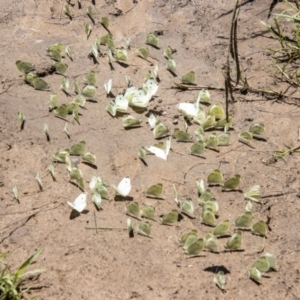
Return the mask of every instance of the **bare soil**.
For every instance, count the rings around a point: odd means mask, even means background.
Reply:
[[[211,90],[212,103],[225,103],[223,68],[227,57],[232,10],[235,1],[216,1],[182,0],[174,1],[150,0],[95,1],[95,6],[89,1],[82,1],[82,9],[74,2],[72,22],[62,11],[65,0],[12,0],[9,5],[0,2],[1,42],[0,146],[1,222],[1,252],[12,254],[6,259],[14,269],[37,249],[44,249],[33,268],[45,268],[46,272],[27,285],[37,287],[26,296],[34,295],[39,299],[281,299],[300,299],[299,272],[299,169],[300,159],[296,153],[276,162],[271,161],[273,151],[283,149],[285,144],[297,146],[300,110],[295,100],[278,101],[268,99],[258,94],[235,94],[235,102],[230,104],[230,112],[234,117],[229,146],[219,148],[219,152],[205,150],[205,159],[189,155],[190,143],[177,143],[173,138],[171,151],[167,162],[149,154],[146,167],[137,156],[140,147],[156,143],[146,119],[150,110],[160,114],[160,120],[172,130],[183,125],[176,107],[177,102],[195,101],[198,91],[181,91],[174,89],[173,76],[167,71],[163,50],[168,46],[175,50],[178,78],[192,69],[196,72],[198,87],[221,87]],[[196,178],[206,179],[209,173],[219,167],[226,178],[240,173],[242,181],[240,186],[243,191],[256,184],[262,186],[262,201],[253,208],[254,219],[270,220],[264,253],[271,252],[277,256],[277,272],[267,273],[259,286],[248,278],[247,270],[259,255],[263,239],[244,230],[243,252],[222,252],[218,254],[205,252],[199,257],[187,258],[177,241],[183,233],[196,227],[202,237],[212,229],[200,222],[201,209],[197,204]],[[238,44],[241,63],[251,87],[282,89],[273,76],[274,71],[267,48],[279,46],[259,20],[272,23],[268,17],[272,0],[246,1],[240,8],[238,23]],[[94,102],[87,102],[84,109],[80,109],[80,125],[68,115],[70,140],[63,131],[65,121],[55,117],[48,109],[50,95],[57,92],[59,104],[70,102],[74,96],[68,97],[60,90],[61,76],[50,72],[53,62],[45,50],[55,42],[71,46],[74,52],[73,62],[67,56],[62,60],[70,66],[66,74],[72,83],[75,77],[82,87],[85,74],[94,69],[97,77],[97,95]],[[88,183],[94,174],[100,176],[108,183],[116,185],[125,176],[130,176],[132,184],[130,196],[142,206],[150,204],[156,206],[156,221],[150,221],[152,225],[151,239],[137,234],[130,239],[126,230],[94,230],[86,228],[96,226],[106,228],[126,228],[125,206],[128,202],[114,200],[114,190],[110,188],[110,200],[103,200],[102,210],[97,211],[92,202]],[[102,85],[112,77],[114,96],[126,89],[125,74],[129,75],[133,84],[140,88],[148,71],[158,64],[161,82],[156,97],[151,101],[147,112],[138,113],[130,109],[130,113],[142,120],[142,127],[124,131],[121,118],[113,118],[104,110],[109,100]],[[87,149],[97,155],[97,170],[80,162],[88,195],[88,212],[72,219],[68,201],[72,201],[82,192],[71,182],[64,164],[55,164],[57,181],[53,180],[47,169],[54,153],[81,141],[85,140]],[[127,68],[115,62],[112,71],[105,56],[100,58],[97,65],[88,57],[94,40],[108,33],[99,22],[102,15],[110,19],[110,27],[116,46],[125,46],[124,36],[131,38],[131,49]],[[244,211],[246,203],[241,192],[222,192],[221,187],[212,187],[213,192],[220,205],[219,222],[228,219],[232,222]],[[177,188],[180,198],[191,197],[196,207],[195,220],[185,217],[173,226],[162,225],[158,216],[176,208],[173,193],[173,183]],[[15,64],[18,59],[33,62],[52,88],[48,91],[37,91],[25,83]],[[254,140],[251,148],[239,142],[237,135],[257,121],[266,124],[265,141]],[[150,46],[150,57],[147,62],[136,55],[137,48],[145,46],[146,35],[155,31],[159,33],[159,50]],[[158,182],[164,183],[163,200],[145,198],[145,188]],[[84,31],[84,22],[92,23],[85,12],[89,4],[93,7],[96,23],[88,40]],[[213,283],[214,274],[219,270],[226,270],[226,295]],[[26,117],[24,129],[20,130],[17,114],[20,110]],[[35,177],[38,171],[42,176],[43,191],[39,190]],[[20,195],[18,204],[12,193],[13,186],[18,186]],[[48,126],[51,140],[47,141],[43,128],[45,122]],[[273,12],[280,12],[285,8],[282,2],[273,8]],[[197,129],[193,123],[188,130],[192,134]],[[134,228],[141,222],[132,218]],[[227,240],[220,239],[221,249]]]

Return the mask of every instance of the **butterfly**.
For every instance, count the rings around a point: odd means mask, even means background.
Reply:
[[[109,95],[111,91],[112,85],[112,79],[109,79],[107,83],[104,83],[104,87],[106,91],[107,95]]]
[[[124,197],[127,197],[131,189],[131,181],[129,176],[125,176],[118,185],[116,188],[114,185],[112,185],[113,187],[116,191],[116,193]]]
[[[164,150],[157,147],[153,146],[146,147],[146,150],[154,154],[158,157],[162,159],[167,160],[168,155],[171,147],[171,138],[168,138],[166,142],[166,149]]]
[[[86,197],[87,197],[87,193],[82,193],[75,199],[73,203],[69,202],[66,202],[73,208],[71,209],[75,210],[80,213],[84,210],[87,204]]]

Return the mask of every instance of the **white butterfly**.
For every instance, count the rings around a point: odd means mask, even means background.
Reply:
[[[128,100],[123,96],[125,95],[120,94],[118,95],[117,95],[115,99],[115,103],[117,111],[122,112],[127,112],[128,106]]]
[[[148,122],[151,128],[151,129],[155,129],[153,128],[160,122],[158,117],[151,113],[148,119]]]
[[[118,194],[124,197],[127,197],[131,189],[131,181],[129,176],[125,176],[118,185],[116,188],[113,184],[112,187],[116,190],[117,194]]]
[[[198,97],[195,103],[181,103],[177,104],[177,107],[178,111],[182,113],[187,116],[192,117],[196,117],[198,115],[199,109],[199,105],[200,97]]]
[[[194,103],[180,103],[176,105],[178,110],[179,111],[185,115],[191,117],[196,117],[198,113],[198,109]]]
[[[155,95],[157,91],[159,86],[157,84],[154,79],[150,79],[152,78],[148,79],[143,85],[143,89],[147,94],[151,95],[150,98]]]
[[[171,147],[171,137],[169,137],[166,141],[166,146],[165,150],[161,149],[157,147],[153,146],[146,147],[146,149],[150,152],[154,154],[158,157],[162,159],[167,160],[168,155]]]
[[[152,96],[151,94],[151,90],[148,90],[147,94],[143,89],[139,89],[135,91],[133,96],[131,100],[131,105],[135,107],[139,107],[143,108],[147,107],[150,101]]]
[[[87,193],[82,193],[75,199],[73,203],[69,202],[67,202],[72,208],[73,209],[80,213],[84,210],[87,204],[86,197],[87,197]]]
[[[111,91],[112,85],[112,79],[109,79],[107,83],[104,83],[104,87],[106,91],[107,95],[109,95]]]

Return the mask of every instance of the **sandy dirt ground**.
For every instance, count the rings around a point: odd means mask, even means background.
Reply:
[[[12,268],[17,267],[38,248],[44,250],[32,268],[46,268],[45,272],[38,277],[28,281],[26,285],[35,288],[26,295],[40,299],[244,299],[300,299],[299,274],[299,183],[299,157],[296,153],[278,161],[272,161],[272,151],[284,149],[284,144],[298,146],[299,109],[296,99],[272,100],[255,93],[235,93],[235,102],[230,104],[229,109],[233,119],[229,146],[218,147],[219,152],[206,149],[203,158],[190,155],[189,150],[192,144],[173,141],[167,162],[153,155],[147,155],[147,166],[138,157],[139,148],[157,143],[147,121],[150,112],[155,112],[172,133],[176,127],[183,128],[183,119],[176,106],[179,102],[194,102],[199,90],[182,91],[175,88],[173,80],[179,82],[181,76],[192,70],[196,72],[196,87],[217,87],[210,90],[212,104],[220,103],[225,106],[224,79],[223,72],[227,54],[232,11],[235,1],[165,0],[107,0],[83,1],[80,10],[77,1],[72,0],[72,22],[63,12],[64,0],[11,0],[10,4],[0,3],[1,40],[0,135],[0,164],[1,252],[10,254],[7,259]],[[262,192],[261,204],[253,203],[253,220],[269,220],[269,228],[263,253],[256,253],[262,248],[263,238],[243,230],[242,252],[223,252],[227,238],[218,239],[221,253],[203,251],[200,256],[190,258],[185,254],[178,241],[182,234],[192,229],[197,229],[201,238],[213,228],[202,224],[196,184],[197,179],[207,179],[208,174],[219,167],[226,180],[236,174],[241,174],[240,189],[245,193],[251,186],[260,185]],[[272,24],[272,18],[268,18],[272,0],[253,1],[241,4],[238,20],[238,45],[241,64],[250,86],[257,88],[271,88],[280,91],[282,87],[273,76],[274,70],[267,47],[279,46],[260,21]],[[128,130],[123,129],[122,117],[112,118],[104,108],[112,99],[107,97],[103,84],[112,78],[112,92],[115,96],[126,89],[125,75],[130,76],[132,85],[141,87],[149,70],[153,71],[155,64],[159,67],[159,89],[145,112],[138,112],[129,107],[129,113],[142,121],[141,127]],[[72,202],[82,191],[71,182],[65,164],[55,163],[56,182],[52,178],[48,170],[56,151],[69,148],[80,141],[85,141],[87,150],[95,154],[97,169],[81,162],[78,166],[82,172],[88,201],[86,212],[73,219],[68,201]],[[115,201],[115,192],[111,185],[117,185],[124,176],[130,176],[132,187],[130,195],[140,206],[153,205],[156,209],[155,221],[151,221],[151,239],[137,234],[131,239],[127,234],[125,207],[129,201]],[[63,130],[66,122],[47,110],[51,94],[56,92],[59,105],[70,102],[74,99],[73,80],[77,80],[81,88],[84,84],[84,76],[92,70],[96,73],[97,96],[79,109],[80,125],[71,116],[67,116],[70,139]],[[109,28],[117,47],[126,47],[125,37],[131,38],[131,49],[128,53],[128,65],[123,65],[113,61],[113,71],[109,66],[105,46],[101,46],[103,55],[98,58],[98,65],[90,57],[92,45],[96,38],[108,34],[100,22],[101,17],[107,17],[110,22]],[[222,192],[222,187],[211,187],[220,207],[217,223],[229,218],[231,225],[230,234],[234,233],[234,221],[245,209],[247,203],[240,191]],[[73,62],[65,54],[62,60],[70,66],[65,74],[70,80],[70,97],[60,89],[63,76],[52,72],[53,61],[45,49],[56,43],[73,48]],[[174,200],[173,183],[176,187],[180,199],[191,198],[195,206],[194,219],[183,215],[180,221],[171,226],[162,225],[158,216],[178,208]],[[247,271],[256,259],[268,251],[277,256],[277,272],[267,272],[259,285],[249,279]],[[16,67],[17,59],[35,63],[36,70],[50,86],[49,90],[40,92],[24,82],[23,76]],[[109,184],[109,200],[102,201],[102,210],[98,211],[93,204],[89,182],[96,174]],[[264,140],[254,140],[250,147],[238,141],[238,134],[254,123],[265,123]],[[159,182],[164,185],[163,200],[147,198],[144,192],[149,186]],[[167,69],[163,52],[168,45],[174,50],[173,57],[177,64],[176,78]],[[214,284],[213,277],[220,270],[226,271],[225,294]],[[159,48],[147,46],[145,42],[147,35],[154,32],[159,34]],[[139,47],[148,47],[151,53],[147,61],[136,56]],[[23,112],[27,119],[22,131],[18,119],[18,112]],[[95,20],[94,25],[86,13],[88,5],[92,7]],[[84,30],[84,22],[93,25],[88,40]],[[192,136],[199,125],[192,122],[187,130]],[[41,192],[35,178],[39,172],[44,187]],[[272,13],[284,10],[284,3],[277,3]],[[45,123],[49,126],[50,138],[48,142],[43,129]],[[14,198],[12,190],[15,185],[19,191],[19,202]],[[131,218],[134,228],[143,221]],[[222,132],[209,130],[206,135]],[[113,228],[94,230],[95,224],[100,228]]]

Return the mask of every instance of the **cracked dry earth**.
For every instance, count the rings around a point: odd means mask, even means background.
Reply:
[[[191,70],[195,70],[197,87],[220,87],[210,91],[212,103],[225,103],[223,68],[226,61],[232,12],[235,1],[178,0],[100,1],[81,1],[82,8],[73,0],[72,21],[63,13],[64,0],[13,0],[8,3],[0,2],[1,42],[0,146],[1,220],[1,252],[10,254],[6,259],[12,268],[16,268],[37,249],[44,249],[32,268],[46,268],[45,272],[37,278],[32,278],[25,284],[36,288],[25,294],[40,299],[294,299],[300,299],[299,274],[299,157],[296,153],[276,162],[270,160],[273,151],[283,149],[285,144],[297,146],[300,109],[295,103],[269,100],[257,94],[235,94],[235,102],[228,107],[234,117],[229,146],[219,147],[219,152],[205,149],[205,159],[188,154],[191,143],[178,143],[173,137],[171,150],[167,162],[153,155],[147,156],[147,166],[142,163],[137,154],[140,147],[156,143],[147,121],[149,111],[155,112],[172,133],[175,127],[182,127],[182,118],[176,107],[177,103],[195,101],[198,90],[181,91],[174,88],[174,81]],[[209,173],[218,167],[226,178],[241,174],[240,188],[245,192],[251,186],[259,184],[262,190],[261,204],[253,203],[254,220],[270,220],[264,252],[273,252],[277,258],[277,272],[266,273],[260,286],[248,278],[247,270],[260,255],[263,239],[243,230],[243,252],[221,252],[217,254],[206,251],[191,259],[184,253],[178,241],[182,234],[196,228],[202,237],[212,229],[201,222],[201,208],[197,203],[196,179],[206,179]],[[271,5],[274,12],[284,11],[284,3],[275,4],[268,0],[241,2],[238,24],[238,43],[240,60],[251,87],[262,88],[270,87],[278,90],[279,86],[272,75],[274,71],[267,48],[278,45],[260,21],[272,23],[269,13]],[[85,74],[94,69],[97,80],[97,93],[94,101],[88,101],[80,113],[80,125],[68,116],[70,140],[63,131],[65,121],[56,117],[48,109],[50,94],[57,93],[59,104],[71,102],[73,96],[69,97],[60,90],[62,76],[51,72],[53,62],[46,52],[47,47],[56,43],[71,46],[74,53],[72,62],[67,56],[62,59],[69,67],[65,75],[73,82],[74,78],[83,86]],[[133,84],[140,88],[146,75],[155,65],[159,66],[160,81],[158,92],[145,111],[141,113],[129,109],[132,115],[142,120],[142,127],[124,131],[121,118],[113,118],[104,110],[109,101],[102,84],[112,77],[114,96],[126,89],[125,75],[130,76]],[[63,164],[55,164],[56,178],[55,182],[47,170],[54,153],[84,140],[87,148],[97,156],[97,169],[80,163],[88,197],[87,212],[71,219],[71,210],[66,202],[74,200],[81,192],[76,185],[70,183],[68,172]],[[117,184],[126,175],[131,177],[132,188],[130,195],[140,206],[153,205],[156,209],[156,221],[151,221],[151,238],[135,234],[133,238],[129,238],[126,229],[125,201],[114,201],[114,192],[110,184]],[[131,49],[127,66],[113,62],[114,70],[110,69],[106,55],[99,57],[99,65],[88,57],[93,41],[107,33],[99,21],[102,16],[108,17],[115,44],[125,47],[124,36],[131,37]],[[217,223],[229,218],[231,223],[244,211],[246,203],[241,192],[222,192],[221,187],[211,187],[220,207]],[[158,216],[176,208],[173,193],[175,183],[180,199],[191,197],[195,205],[194,220],[185,216],[173,226],[162,225]],[[17,60],[30,61],[51,87],[49,91],[37,91],[25,83],[15,64]],[[110,200],[103,200],[102,210],[97,211],[91,201],[91,192],[88,187],[90,179],[97,174],[109,184]],[[265,141],[254,140],[251,148],[238,141],[238,134],[258,122],[265,123]],[[153,32],[159,33],[159,49],[149,46],[150,56],[147,61],[138,57],[135,50],[144,46],[147,35]],[[173,56],[177,64],[177,79],[167,71],[163,50],[168,46],[175,50]],[[164,183],[163,200],[146,198],[144,192],[146,188],[158,182]],[[87,6],[92,6],[96,22],[88,39],[84,31],[83,22],[92,24],[86,13]],[[225,294],[213,282],[214,275],[218,270],[226,270]],[[20,110],[26,117],[24,129],[20,130],[17,114]],[[39,171],[43,184],[43,191],[39,190],[35,177]],[[95,231],[87,228],[95,227],[95,219],[98,227],[120,229]],[[19,191],[19,203],[14,199],[12,190],[15,185]],[[43,127],[45,123],[49,126],[50,142],[46,139]],[[198,126],[192,123],[187,130],[193,135]],[[219,238],[221,249],[226,242],[226,238]],[[134,228],[141,222],[132,218]]]

